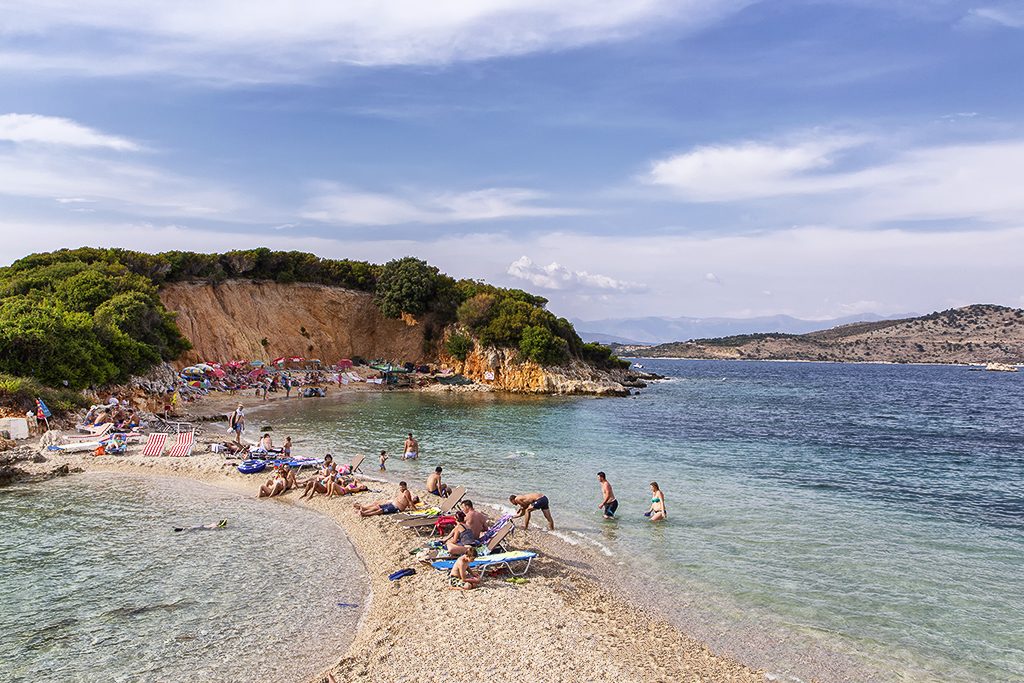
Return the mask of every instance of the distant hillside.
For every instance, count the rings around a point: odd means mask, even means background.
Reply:
[[[938,363],[966,364],[995,362],[1006,363],[1024,363],[1024,310],[980,304],[915,317],[896,320],[856,322],[804,334],[757,333],[670,343],[656,346],[614,345],[614,352],[622,356],[668,357],[703,359],[807,360],[847,362]]]
[[[892,316],[881,316],[874,314],[864,314],[824,320],[806,320],[784,315],[743,318],[713,317],[706,318],[690,317],[652,317],[596,320],[572,320],[576,329],[589,331],[579,333],[585,340],[603,343],[638,344],[657,344],[675,341],[769,332],[791,334],[803,334],[850,323],[867,322],[913,317],[915,312]]]

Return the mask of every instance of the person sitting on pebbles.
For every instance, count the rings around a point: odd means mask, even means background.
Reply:
[[[259,498],[266,497],[272,497],[284,493],[288,487],[288,483],[287,474],[281,470],[276,470],[272,476],[260,489],[258,496]]]
[[[471,590],[479,587],[482,580],[482,575],[474,571],[470,567],[472,561],[476,559],[476,549],[470,546],[455,562],[450,572],[451,585],[452,589],[459,590]]]
[[[320,472],[305,482],[305,490],[299,499],[307,497],[312,498],[315,493],[328,493],[328,484],[337,475],[336,470],[336,466],[331,455],[327,454]]]
[[[454,515],[456,519],[456,524],[446,537],[441,540],[448,552],[452,555],[460,555],[464,554],[472,547],[469,545],[478,539],[478,535],[471,529],[467,526],[465,513],[461,511],[457,511]]]
[[[399,482],[399,491],[393,500],[389,501],[383,501],[366,505],[354,504],[355,509],[358,511],[361,517],[366,517],[378,515],[386,515],[408,510],[414,506],[413,498],[411,492],[408,490],[406,481]]]

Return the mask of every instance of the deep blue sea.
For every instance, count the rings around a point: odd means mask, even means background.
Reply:
[[[389,461],[389,475],[419,485],[434,465],[442,464],[450,482],[467,485],[475,498],[500,504],[510,492],[541,491],[549,495],[559,532],[576,542],[592,544],[645,583],[670,615],[712,646],[784,675],[832,680],[1024,681],[1024,374],[971,371],[965,367],[644,360],[645,368],[670,377],[627,399],[351,392],[339,398],[275,402],[250,423],[272,423],[276,434],[307,434],[295,447],[298,454],[366,454],[370,463],[381,447],[398,454],[406,431],[415,432],[422,444],[420,462]],[[598,512],[597,470],[606,470],[620,501],[619,519],[606,523]],[[654,526],[645,519],[651,479],[660,482],[669,504],[669,523]]]

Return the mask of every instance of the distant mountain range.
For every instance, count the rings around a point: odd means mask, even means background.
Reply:
[[[759,332],[643,346],[610,344],[619,357],[644,357],[737,360],[796,360],[842,362],[989,364],[1018,364],[1024,362],[1024,310],[994,305],[972,305],[922,316],[896,320],[866,321],[841,325],[804,334]]]
[[[869,313],[823,320],[808,320],[782,315],[748,318],[713,317],[707,318],[685,317],[653,317],[572,321],[581,337],[586,341],[625,344],[660,344],[669,342],[757,333],[803,334],[856,322],[873,322],[916,317],[915,312],[886,316]]]

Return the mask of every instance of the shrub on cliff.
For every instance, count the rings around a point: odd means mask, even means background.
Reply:
[[[439,269],[411,256],[391,261],[384,265],[377,282],[375,300],[383,315],[390,318],[398,318],[403,313],[418,315],[426,312],[436,292],[439,276]]]
[[[97,259],[90,262],[49,258],[30,257],[0,271],[0,371],[35,378],[48,385],[77,388],[127,380],[130,376],[144,372],[162,360],[176,357],[189,346],[174,323],[173,315],[164,308],[150,279],[132,272],[122,264]]]
[[[461,361],[465,361],[470,352],[473,350],[474,344],[472,339],[466,335],[460,332],[455,332],[450,335],[445,344],[448,354]]]
[[[565,362],[568,358],[568,345],[565,340],[555,336],[551,331],[544,327],[530,325],[523,329],[519,346],[519,351],[524,357],[543,365],[556,365]]]

